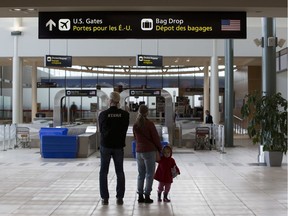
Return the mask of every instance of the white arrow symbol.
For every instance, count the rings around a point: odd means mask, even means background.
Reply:
[[[56,26],[56,23],[51,19],[46,23],[46,27],[49,26],[49,31],[52,31],[53,26],[57,27]]]

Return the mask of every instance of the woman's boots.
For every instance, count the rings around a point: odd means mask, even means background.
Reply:
[[[153,201],[150,197],[150,195],[145,195],[145,199],[143,195],[144,194],[139,194],[138,199],[138,203],[153,203]]]
[[[138,199],[138,203],[144,203],[145,201],[143,194],[139,194]]]
[[[158,202],[161,202],[162,201],[161,196],[162,192],[158,192]]]
[[[150,195],[145,195],[145,203],[153,203],[153,201],[154,200],[150,199]]]

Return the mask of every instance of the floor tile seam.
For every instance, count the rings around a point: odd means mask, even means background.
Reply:
[[[201,193],[201,196],[204,201],[210,210],[213,215],[215,215],[215,212],[214,214],[213,209],[209,203],[207,199],[204,195],[201,189],[197,184],[197,181],[196,183],[193,177],[193,176],[190,175],[190,173],[189,173],[190,177],[192,180],[199,193],[200,195]]]
[[[210,169],[210,170],[217,178],[223,185],[227,190],[228,191],[232,194],[234,194],[232,195],[238,199],[236,200],[239,200],[243,205],[244,206],[252,213],[255,215],[256,215],[251,208],[248,207],[235,192],[230,189],[225,183],[226,182],[221,181],[223,180],[217,176],[213,171],[213,170]],[[213,211],[213,208],[210,209]],[[233,170],[234,172],[234,169]]]
[[[66,197],[66,198],[59,202],[57,206],[56,204],[55,207],[52,211],[51,209],[51,213],[48,215],[52,215],[54,211],[55,212],[57,209],[57,207],[58,209],[60,205],[61,207],[62,202],[63,204],[65,200],[76,190],[80,187],[81,183],[79,183],[78,186],[73,189]],[[31,201],[31,199],[28,200],[22,204],[19,208],[21,208],[21,207],[26,205],[27,203]],[[36,193],[31,197],[35,197],[40,194],[43,190],[39,190],[41,191],[38,191],[38,193]],[[86,181],[89,176],[91,175],[91,171],[90,173],[85,179],[81,180],[82,183]],[[55,182],[60,179],[61,179],[61,176],[60,176],[53,182]]]
[[[68,194],[70,195],[67,195],[65,199],[60,201],[59,203],[51,213],[51,214],[48,215],[53,215],[54,211],[55,213],[59,207],[63,204],[64,204],[67,199],[69,199],[73,193],[74,192],[78,189],[79,189],[82,184],[86,182],[86,181],[92,174],[92,172],[89,172],[91,173],[87,176],[86,177],[86,178],[82,180],[82,183],[79,183],[77,187],[73,188],[75,189],[73,190]],[[91,212],[91,216],[97,207],[100,201],[100,199],[97,203],[97,204]]]
[[[251,184],[255,187],[252,188],[257,188],[258,191],[260,191],[265,194],[277,203],[281,205],[281,206],[285,208],[285,204],[284,206],[283,203],[280,202],[264,190],[255,183],[250,181],[249,180],[246,175],[245,175],[241,172],[239,172],[238,175],[241,176],[250,186]],[[288,204],[286,207],[287,209]],[[231,191],[234,193],[232,190]],[[230,191],[230,188],[229,189]],[[235,193],[236,195],[236,192]]]

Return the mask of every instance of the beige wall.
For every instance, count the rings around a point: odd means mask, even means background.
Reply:
[[[234,110],[234,115],[241,117],[241,108],[243,104],[243,100],[246,94],[255,90],[257,90],[261,91],[262,84],[261,77],[262,77],[261,72],[261,67],[259,66],[245,66],[247,67],[238,68],[238,69],[234,74],[234,94],[235,99]]]

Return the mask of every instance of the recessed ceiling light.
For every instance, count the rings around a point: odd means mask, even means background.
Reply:
[[[34,8],[11,8],[13,9],[9,9],[9,11],[14,12],[22,12],[26,13],[29,12],[33,12],[38,11]]]
[[[8,10],[10,11],[14,12],[12,11],[17,12],[22,10],[19,8],[15,8]]]

